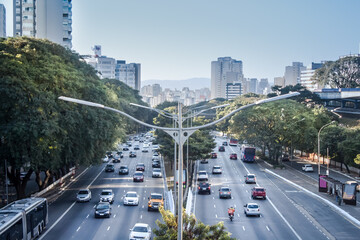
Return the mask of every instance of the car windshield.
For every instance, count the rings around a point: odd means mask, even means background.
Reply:
[[[105,191],[100,194],[102,195],[111,195],[113,193],[106,191]]]
[[[127,169],[127,167],[125,166],[121,166],[120,169]]]
[[[258,192],[263,192],[265,190],[263,189],[254,189]]]
[[[161,170],[159,169],[153,169],[153,172],[161,172]]]
[[[212,168],[217,169],[221,169],[221,167],[219,166],[215,166]]]
[[[88,194],[88,191],[84,190],[82,190],[77,193],[79,194]]]
[[[151,195],[151,198],[154,199],[160,199],[161,200],[162,199],[162,195]]]
[[[144,167],[146,165],[142,164],[137,164],[138,167]]]
[[[248,175],[248,178],[254,178],[254,176],[252,175]]]
[[[98,204],[96,208],[97,209],[108,209],[109,207],[109,205],[105,204]]]
[[[128,193],[127,192],[126,197],[137,197],[137,194],[135,193]]]
[[[230,189],[228,188],[221,188],[221,191],[230,191]]]
[[[148,231],[146,227],[138,226],[136,227],[134,227],[133,230],[135,232],[147,232]]]
[[[252,205],[248,205],[248,208],[255,209],[259,208],[258,207],[258,205],[250,204]]]
[[[136,173],[133,175],[138,176],[142,176],[144,174],[140,173]]]
[[[199,172],[199,175],[206,175],[206,172]]]
[[[110,168],[115,167],[112,165],[108,165],[105,167]]]

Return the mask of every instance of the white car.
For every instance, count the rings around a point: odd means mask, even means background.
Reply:
[[[161,178],[162,177],[161,168],[153,168],[152,173],[152,177],[155,178]]]
[[[199,171],[198,174],[198,181],[208,181],[208,175],[206,171],[202,170],[203,171]]]
[[[130,229],[129,240],[135,240],[142,239],[149,240],[151,239],[151,235],[152,231],[150,226],[148,224],[142,223],[136,223],[132,229]]]
[[[152,161],[159,161],[160,159],[160,157],[158,156],[153,156],[152,159]]]
[[[309,172],[313,172],[314,170],[312,165],[310,164],[306,164],[302,166],[302,171]]]
[[[108,202],[112,204],[114,201],[114,194],[112,190],[110,189],[106,189],[102,190],[102,191],[100,195],[100,202]]]
[[[260,217],[260,208],[258,204],[256,203],[248,203],[244,205],[244,214],[247,216],[251,216],[249,215],[256,216]]]
[[[216,166],[213,166],[212,171],[213,174],[222,174],[222,167],[218,165],[214,165]]]
[[[109,159],[106,155],[102,160],[102,161],[107,163],[108,161],[109,163]]]
[[[139,198],[136,192],[135,192],[130,191],[126,193],[124,197],[124,205],[136,205],[136,207],[139,203]]]
[[[149,152],[149,147],[147,146],[143,146],[142,151],[143,152]]]
[[[159,148],[159,146],[157,145],[153,145],[152,148],[154,150],[158,150]]]
[[[83,202],[90,201],[91,199],[91,191],[88,189],[80,189],[78,193],[77,194],[77,202]]]

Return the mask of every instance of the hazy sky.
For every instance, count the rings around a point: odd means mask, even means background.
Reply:
[[[142,80],[155,79],[177,80],[195,77],[211,77],[211,62],[220,57],[228,56],[243,61],[243,69],[245,77],[268,78],[272,82],[274,77],[283,76],[285,67],[298,60],[306,65],[324,60],[336,60],[339,56],[359,52],[360,34],[360,0],[354,0],[184,0],[178,1],[160,0],[73,0],[73,49],[81,54],[90,54],[92,45],[102,45],[102,54],[131,62],[142,63]],[[7,34],[12,36],[12,0],[0,0],[7,7]]]

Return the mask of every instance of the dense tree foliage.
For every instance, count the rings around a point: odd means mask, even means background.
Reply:
[[[281,95],[286,94],[290,92],[298,92],[301,94],[293,98],[295,100],[298,102],[303,103],[308,105],[310,104],[314,106],[320,104],[321,102],[319,95],[308,90],[303,86],[299,84],[294,85],[296,86],[290,85],[284,87],[278,86],[276,85],[271,88],[273,92],[268,94],[267,97],[274,97],[278,95]]]
[[[17,189],[18,197],[24,197],[26,184],[31,174],[36,172],[36,179],[40,189],[44,188],[56,178],[66,173],[70,166],[77,164],[89,165],[98,163],[106,150],[111,148],[117,139],[124,137],[126,131],[124,130],[129,124],[119,116],[111,112],[61,101],[57,97],[66,96],[96,102],[136,114],[132,109],[125,105],[129,102],[141,103],[137,93],[118,81],[108,80],[100,80],[97,76],[95,70],[80,59],[78,55],[58,45],[45,40],[41,40],[25,38],[14,38],[0,39],[0,94],[1,98],[0,113],[0,147],[2,166],[5,158],[10,166],[8,170],[10,179]],[[20,179],[20,172],[26,170],[27,174],[24,179]],[[40,179],[40,172],[46,172],[46,179]]]
[[[333,88],[353,88],[360,87],[360,56],[349,56],[341,58],[336,61],[329,61],[325,63],[322,67],[316,70],[314,75],[313,80],[323,86],[328,85]]]
[[[197,220],[194,215],[187,215],[184,210],[183,215],[183,227],[184,225],[183,234],[183,239],[186,240],[227,240],[234,239],[229,236],[231,235],[225,229],[223,222],[220,222],[214,225],[206,225],[200,221]],[[178,225],[177,223],[177,219],[170,211],[166,211],[162,208],[160,208],[160,212],[162,216],[163,222],[156,220],[156,224],[158,225],[159,229],[153,229],[154,234],[157,235],[153,238],[156,240],[177,240],[177,229]]]

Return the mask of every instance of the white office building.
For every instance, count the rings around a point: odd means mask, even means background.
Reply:
[[[0,4],[0,37],[6,37],[6,10],[4,5],[2,4]]]
[[[141,64],[137,63],[133,63],[125,64],[127,63],[123,60],[117,60],[116,64],[115,73],[115,79],[119,80],[123,82],[134,89],[140,91],[141,87]]]
[[[296,84],[300,84],[300,79],[301,71],[306,70],[306,67],[304,67],[302,62],[294,62],[293,61],[292,66],[286,66],[285,69],[284,80],[285,78],[285,86],[291,85],[295,86]]]
[[[320,84],[315,83],[313,79],[312,79],[316,69],[321,68],[323,65],[323,63],[316,63],[312,62],[312,64],[304,70],[302,71],[301,72],[300,84],[310,91],[320,90],[323,87],[319,85]]]
[[[61,45],[70,49],[72,48],[72,5],[71,0],[13,0],[13,28],[14,36],[26,36],[40,38],[44,38]]]
[[[221,57],[216,61],[211,62],[211,98],[226,98],[226,87],[228,83],[239,82],[243,79],[243,68],[242,61],[238,61],[229,57]]]
[[[242,95],[242,84],[239,82],[236,82],[232,83],[227,83],[226,86],[226,99],[229,100],[233,99],[241,95]]]

